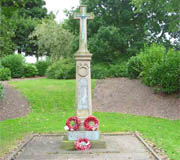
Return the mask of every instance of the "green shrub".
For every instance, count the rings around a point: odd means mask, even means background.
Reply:
[[[0,84],[0,101],[3,97],[3,87],[1,83]]]
[[[172,93],[178,91],[178,90],[180,87],[180,52],[175,52],[171,50],[172,51],[169,51],[164,60],[165,61],[160,64],[155,64],[152,68],[149,73],[149,77],[151,77],[150,82],[149,82],[151,86],[155,86],[156,90],[158,89],[160,91],[167,93]]]
[[[102,79],[112,77],[110,78],[117,77],[127,77],[127,67],[125,61],[124,63],[114,64],[99,64],[92,65],[91,73],[91,77],[94,79]]]
[[[11,74],[12,78],[19,78],[23,76],[24,70],[24,64],[25,62],[23,56],[19,55],[17,55],[13,54],[15,55],[10,55],[3,58],[1,62],[2,64],[5,68],[9,68],[11,70]]]
[[[0,68],[3,68],[1,61],[0,62]]]
[[[165,47],[154,44],[152,46],[148,47],[146,46],[143,51],[139,52],[141,53],[134,57],[132,57],[130,58],[127,64],[127,70],[129,78],[138,78],[140,76],[142,77],[145,84],[149,85],[150,80],[149,73],[151,69],[155,64],[159,64],[163,61],[165,53]]]
[[[0,80],[2,81],[6,80],[10,80],[11,78],[11,72],[9,68],[0,68]]]
[[[128,72],[128,76],[131,78],[136,78],[139,76],[141,77],[143,81],[146,85],[155,87],[155,89],[166,93],[172,93],[177,91],[180,87],[180,52],[176,52],[173,50],[169,50],[167,54],[165,52],[165,47],[156,45],[153,44],[151,47],[146,47],[144,51],[143,51],[135,57],[132,57],[129,61],[127,67]]]
[[[145,47],[143,52],[142,50],[138,56],[140,59],[144,67],[144,69],[148,68],[147,69],[152,67],[155,63],[161,63],[163,60],[165,54],[165,50],[166,50],[164,46],[159,45],[155,44],[153,44],[149,47]]]
[[[153,45],[149,47],[145,47],[145,50],[141,52],[138,56],[139,57],[141,62],[143,66],[143,71],[142,71],[140,76],[142,76],[142,79],[145,84],[149,86],[151,85],[151,77],[149,72],[151,71],[152,67],[156,64],[160,64],[164,61],[165,53],[165,47],[159,45],[153,44]]]
[[[127,73],[129,78],[134,79],[138,77],[143,70],[143,66],[141,62],[139,57],[138,56],[134,56],[130,58],[127,64]]]
[[[96,65],[92,65],[91,70],[91,77],[94,79],[103,79],[107,77],[108,77],[109,73],[108,66],[104,64],[94,64]]]
[[[127,64],[125,63],[120,63],[122,64],[118,64],[110,65],[109,68],[109,73],[108,77],[127,77],[128,76],[127,73]]]
[[[75,64],[73,60],[67,59],[62,59],[58,61],[49,66],[47,70],[46,75],[48,78],[55,79],[71,79],[75,78]]]
[[[25,64],[24,67],[24,77],[34,77],[38,75],[38,71],[36,67],[36,65],[32,64]]]
[[[38,75],[40,76],[44,76],[49,65],[49,61],[38,61],[36,64],[36,66],[38,70]]]

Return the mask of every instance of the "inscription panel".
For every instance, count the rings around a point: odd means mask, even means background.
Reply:
[[[81,138],[86,138],[90,140],[99,140],[100,136],[99,131],[77,131],[73,132],[75,131],[71,131],[69,132],[68,133],[68,140],[73,140],[73,141],[77,140]]]
[[[86,78],[79,78],[78,81],[78,108],[79,110],[88,109],[88,79]]]

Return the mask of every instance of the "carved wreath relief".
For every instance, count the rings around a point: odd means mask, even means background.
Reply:
[[[78,66],[78,75],[81,77],[86,77],[88,75],[89,67],[87,63],[82,64],[84,63],[80,63]]]

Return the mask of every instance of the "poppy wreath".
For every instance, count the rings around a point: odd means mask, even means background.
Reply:
[[[75,141],[74,145],[76,150],[89,150],[91,147],[91,142],[86,138],[82,138],[78,139],[77,141]]]
[[[86,118],[84,122],[84,126],[85,130],[90,131],[96,131],[99,127],[99,121],[96,117],[90,116]],[[92,126],[91,127],[90,122],[94,122],[94,125]]]
[[[64,128],[65,130],[74,131],[79,130],[81,123],[80,119],[77,117],[71,117],[69,118],[68,118],[66,122],[66,126]],[[72,126],[71,123],[73,120],[75,123],[76,124]]]

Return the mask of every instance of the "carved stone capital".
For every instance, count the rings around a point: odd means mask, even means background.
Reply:
[[[75,60],[78,61],[91,61],[92,54],[91,54],[88,52],[83,54],[78,52],[75,54]]]

